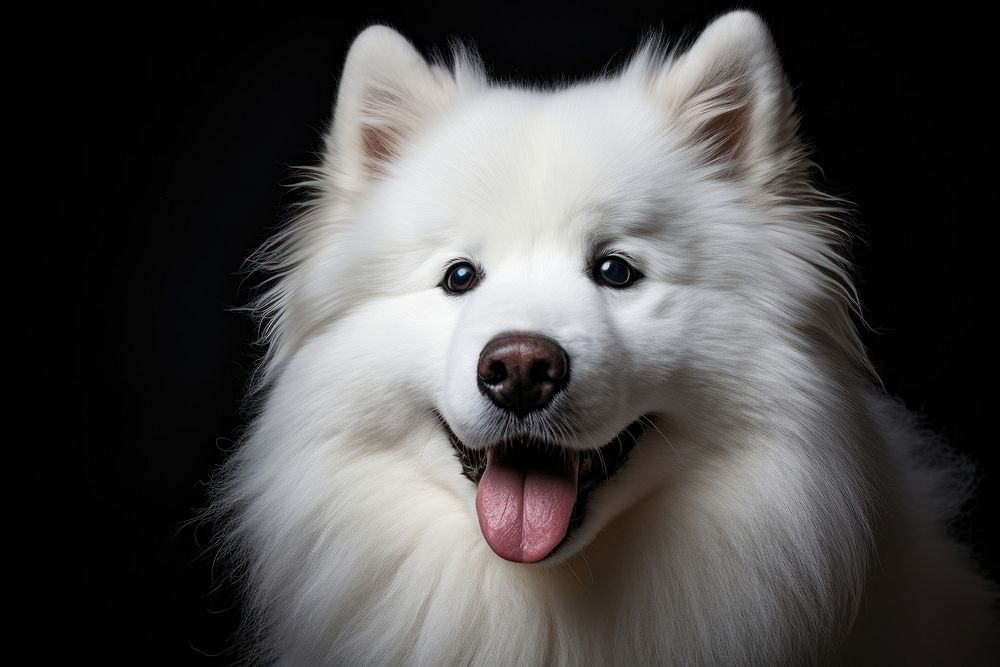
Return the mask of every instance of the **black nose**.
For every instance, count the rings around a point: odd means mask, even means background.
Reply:
[[[569,378],[569,359],[564,349],[551,339],[537,335],[517,333],[499,336],[490,341],[481,352],[478,365],[478,384],[482,392],[501,408],[522,415],[544,407],[556,393],[566,386]]]

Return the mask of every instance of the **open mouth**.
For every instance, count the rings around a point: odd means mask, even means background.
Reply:
[[[539,561],[555,553],[584,520],[589,493],[609,480],[624,464],[646,429],[653,425],[654,416],[644,415],[635,420],[603,447],[589,450],[573,450],[552,443],[523,439],[501,442],[482,450],[474,450],[465,446],[441,417],[442,423],[457,454],[465,476],[477,485],[476,505],[481,529],[488,544],[500,556],[511,561],[529,563]]]

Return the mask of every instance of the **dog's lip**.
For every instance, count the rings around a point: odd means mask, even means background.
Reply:
[[[633,421],[602,447],[594,449],[574,450],[578,463],[578,475],[577,496],[566,535],[563,539],[544,560],[548,560],[566,544],[574,530],[582,524],[585,518],[589,493],[610,480],[626,462],[632,449],[636,446],[648,427],[655,427],[655,414],[643,414]],[[439,412],[438,417],[461,464],[463,475],[477,485],[485,472],[488,451],[503,446],[525,446],[536,447],[552,452],[552,456],[561,456],[562,444],[519,439],[498,442],[482,449],[468,449]]]

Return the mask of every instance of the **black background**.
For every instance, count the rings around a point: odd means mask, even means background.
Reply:
[[[241,273],[242,262],[302,196],[288,187],[297,165],[314,164],[346,49],[358,30],[377,20],[395,25],[427,54],[454,36],[474,40],[495,75],[527,82],[591,75],[623,60],[648,28],[695,32],[729,4],[668,2],[642,5],[621,1],[560,6],[539,4],[438,8],[295,8],[249,4],[226,9],[98,10],[41,17],[31,54],[46,54],[24,95],[38,127],[16,137],[40,166],[29,171],[29,215],[11,224],[30,233],[32,241],[6,250],[24,270],[7,273],[11,292],[28,291],[21,330],[24,385],[23,435],[30,458],[15,514],[31,528],[19,551],[35,566],[18,586],[28,591],[21,621],[46,639],[31,644],[42,654],[65,651],[168,661],[207,661],[227,647],[240,618],[231,590],[205,548],[212,531],[187,523],[205,503],[205,483],[246,421],[240,403],[256,354],[253,324],[234,308],[247,304],[255,278]],[[771,25],[804,117],[803,130],[825,175],[823,186],[858,205],[859,238],[852,252],[871,330],[864,337],[886,386],[981,466],[980,492],[956,530],[979,549],[983,562],[995,571],[998,456],[987,433],[993,342],[984,318],[994,304],[990,238],[995,217],[983,202],[993,196],[995,112],[986,100],[994,78],[982,19],[961,9],[909,10],[898,16],[873,14],[871,9],[754,3]]]

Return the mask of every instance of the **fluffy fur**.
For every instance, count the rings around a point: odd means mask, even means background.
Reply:
[[[846,239],[837,202],[813,189],[787,82],[765,24],[753,13],[734,12],[717,19],[682,53],[646,43],[622,71],[592,81],[540,91],[489,81],[475,57],[460,50],[451,66],[427,62],[398,33],[379,25],[363,31],[349,51],[322,164],[310,174],[310,205],[260,255],[273,280],[258,304],[268,351],[257,380],[259,409],[248,433],[218,478],[215,511],[247,597],[249,638],[259,659],[287,664],[798,664],[836,661],[920,664],[988,662],[996,653],[992,594],[942,527],[966,489],[962,467],[927,454],[938,451],[904,411],[877,389],[851,317],[857,301],[842,254]],[[553,555],[538,564],[507,563],[490,550],[477,523],[474,483],[463,476],[445,425],[476,452],[512,436],[534,437],[573,451],[601,447],[641,414],[657,416],[622,468],[590,495],[586,519]],[[572,359],[573,377],[560,402],[519,421],[498,414],[475,385],[476,360],[486,341],[505,331],[536,331],[560,342]],[[645,277],[626,291],[596,284],[587,267],[595,255],[612,250],[630,255]],[[438,285],[453,259],[469,259],[485,271],[480,285],[463,295],[447,295]]]

